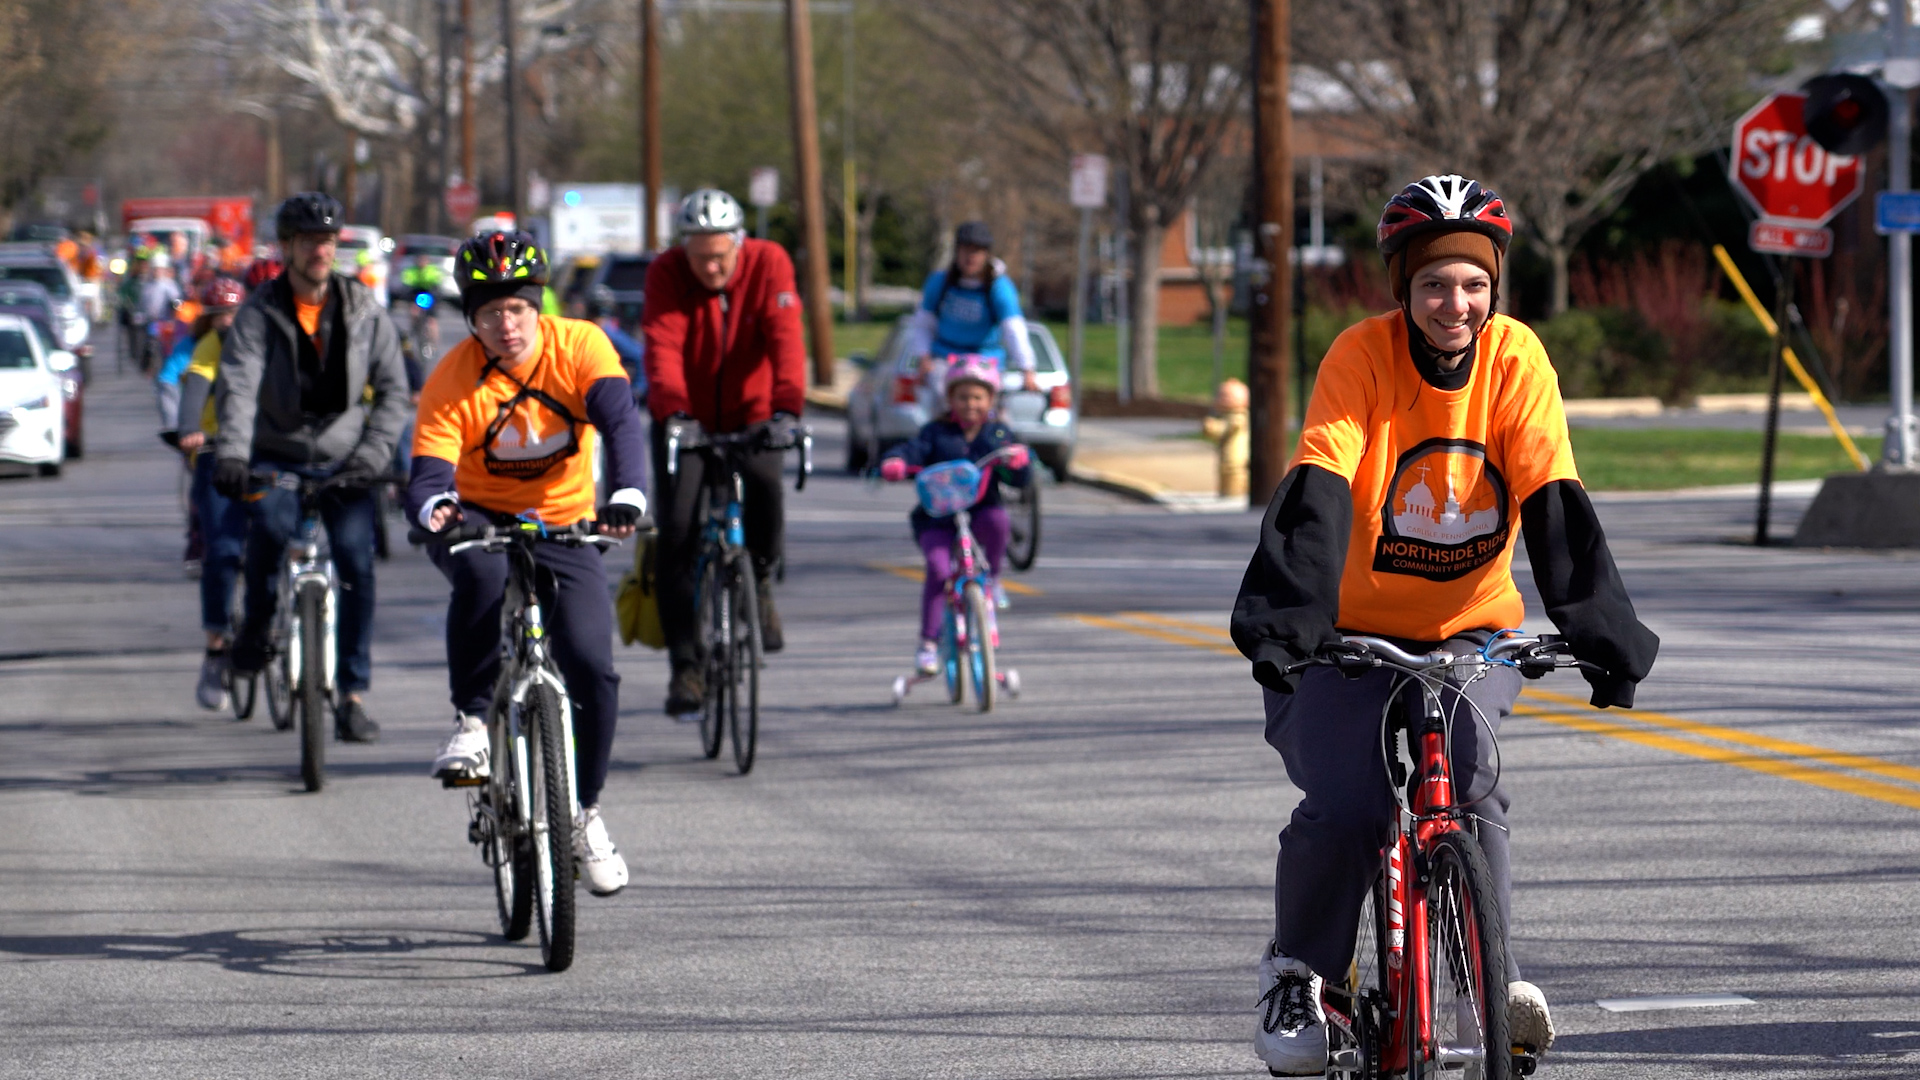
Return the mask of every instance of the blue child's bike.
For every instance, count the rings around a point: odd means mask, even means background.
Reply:
[[[925,467],[918,472],[916,484],[920,505],[931,517],[952,517],[955,531],[950,562],[952,569],[944,587],[949,611],[941,635],[939,670],[935,675],[912,674],[896,677],[891,688],[895,705],[901,704],[915,684],[943,678],[951,704],[963,702],[967,683],[971,682],[980,712],[992,711],[999,690],[1017,698],[1021,686],[1017,669],[998,670],[996,662],[998,632],[988,563],[971,529],[970,511],[986,493],[993,465],[1017,449],[1013,446],[999,448],[977,462],[956,460]]]

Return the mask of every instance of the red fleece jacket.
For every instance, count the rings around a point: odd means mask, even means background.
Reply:
[[[642,323],[645,340],[649,411],[659,420],[681,411],[692,416],[709,430],[726,434],[765,420],[777,411],[799,415],[803,410],[806,367],[800,304],[791,259],[777,243],[744,238],[736,272],[722,292],[710,291],[694,277],[685,249],[676,246],[661,255],[648,270]]]

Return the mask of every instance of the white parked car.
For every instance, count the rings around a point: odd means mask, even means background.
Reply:
[[[65,456],[65,392],[61,372],[74,366],[74,356],[64,351],[46,349],[26,317],[0,314],[0,465],[35,466],[42,475],[58,476]]]

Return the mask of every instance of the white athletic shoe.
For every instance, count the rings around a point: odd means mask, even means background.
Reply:
[[[1533,984],[1523,981],[1508,983],[1508,1014],[1511,1042],[1538,1057],[1543,1056],[1552,1044],[1555,1034],[1545,998],[1541,990]]]
[[[1321,995],[1323,979],[1301,961],[1283,955],[1272,942],[1264,951],[1259,967],[1260,996],[1258,1002],[1260,1012],[1254,1042],[1256,1053],[1274,1076],[1322,1076],[1329,1064],[1329,1046]]]
[[[611,840],[597,806],[583,808],[575,820],[574,846],[580,876],[586,880],[590,892],[597,896],[610,896],[622,890],[628,884],[629,876],[626,864]]]
[[[211,711],[223,710],[229,707],[228,678],[228,659],[224,649],[218,653],[210,652],[205,654],[196,688],[196,699],[201,708]]]
[[[490,738],[485,722],[481,718],[464,714],[455,714],[456,730],[432,765],[432,775],[443,779],[460,780],[483,779],[490,775]]]

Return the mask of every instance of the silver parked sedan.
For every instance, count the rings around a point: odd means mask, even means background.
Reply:
[[[847,467],[849,472],[862,472],[889,447],[909,439],[945,409],[933,390],[918,374],[914,357],[904,355],[908,315],[900,318],[874,358],[853,357],[864,371],[847,398],[848,444]],[[1066,477],[1075,444],[1077,420],[1066,362],[1046,326],[1029,321],[1028,328],[1039,392],[1025,391],[1021,372],[1006,372],[1000,408],[1001,418],[1021,441],[1032,447],[1040,461],[1061,480]]]

